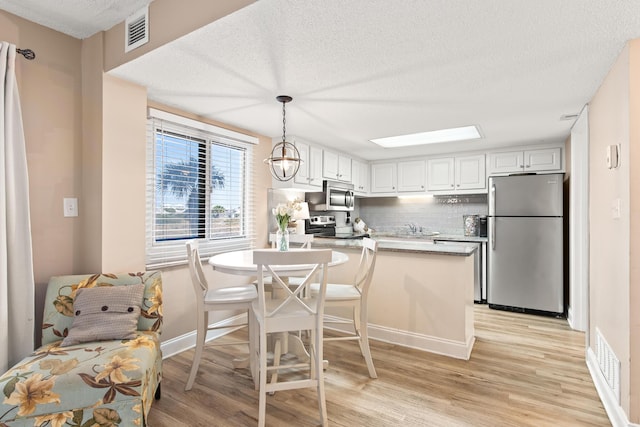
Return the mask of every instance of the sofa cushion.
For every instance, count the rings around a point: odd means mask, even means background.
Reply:
[[[72,325],[63,341],[62,346],[74,345],[84,342],[117,339],[135,339],[144,288],[144,283],[125,286],[104,286],[92,288],[78,288],[73,305],[74,318]]]

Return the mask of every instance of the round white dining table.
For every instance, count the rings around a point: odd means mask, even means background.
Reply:
[[[228,274],[252,276],[257,274],[257,268],[253,261],[253,250],[239,250],[218,254],[209,258],[208,263],[217,271]],[[284,275],[294,275],[298,272],[308,270],[309,266],[303,265],[292,266],[286,265],[280,266],[270,266],[277,272]],[[338,251],[332,250],[332,260],[328,263],[329,267],[339,265],[347,262],[349,258],[346,254]],[[290,249],[290,251],[304,251],[309,249]],[[278,249],[265,249],[276,251]]]

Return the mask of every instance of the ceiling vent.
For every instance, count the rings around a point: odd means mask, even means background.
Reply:
[[[128,52],[145,44],[149,41],[149,32],[148,5],[128,17],[125,22],[125,52]]]

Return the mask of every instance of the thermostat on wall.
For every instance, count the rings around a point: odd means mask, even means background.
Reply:
[[[617,145],[609,145],[606,149],[606,155],[607,167],[610,169],[617,168],[619,164],[619,146]]]

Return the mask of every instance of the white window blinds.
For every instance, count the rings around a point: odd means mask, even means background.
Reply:
[[[226,251],[252,248],[254,244],[252,149],[255,138],[151,109],[147,132],[147,203],[146,234],[146,263],[148,269],[180,264],[186,261],[186,241],[194,239],[199,240],[201,255],[207,256]]]

